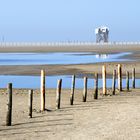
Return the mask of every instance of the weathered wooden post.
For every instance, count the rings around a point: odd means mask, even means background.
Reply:
[[[98,99],[98,74],[95,74],[94,85],[94,99]]]
[[[6,126],[11,126],[12,122],[12,83],[9,83],[7,89],[8,97],[7,108],[8,110],[7,111],[6,122]]]
[[[74,97],[75,84],[75,75],[73,75],[72,78],[72,84],[70,97],[70,105],[73,105]]]
[[[126,88],[128,92],[129,90],[129,73],[130,72],[126,71]]]
[[[102,66],[102,74],[103,86],[103,95],[106,95],[107,94],[106,85],[106,66],[104,66],[106,65]]]
[[[84,83],[83,96],[83,102],[86,102],[87,94],[87,77],[84,77]]]
[[[45,111],[45,71],[43,70],[41,70],[41,111]]]
[[[135,86],[135,68],[133,68],[132,71],[132,87],[134,90]]]
[[[60,109],[60,106],[61,94],[62,80],[61,78],[60,80],[58,80],[56,94],[56,109]]]
[[[116,82],[116,70],[113,70],[113,74],[112,85],[112,95],[115,95]]]
[[[33,102],[32,104],[33,100],[33,90],[29,90],[29,98],[28,102],[29,108],[29,116],[28,114],[29,118],[32,118],[32,106]]]
[[[122,68],[121,64],[118,64],[118,90],[121,91],[122,91]]]

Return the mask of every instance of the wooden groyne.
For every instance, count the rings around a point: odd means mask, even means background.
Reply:
[[[131,72],[127,71],[126,72],[125,79],[126,77],[126,85],[125,89],[122,85],[122,69],[123,69],[121,64],[118,64],[117,68],[114,68],[113,72],[112,73],[112,79],[111,92],[108,92],[107,85],[106,87],[107,80],[106,78],[107,70],[105,65],[102,66],[102,90],[99,91],[98,83],[99,79],[99,77],[98,73],[95,73],[93,79],[94,84],[93,91],[93,99],[98,100],[99,96],[99,94],[104,96],[109,96],[107,95],[115,96],[116,94],[116,90],[119,94],[120,93],[123,91],[131,91],[135,88],[136,70],[134,67]],[[40,113],[46,111],[47,111],[46,104],[48,104],[49,103],[45,102],[46,88],[48,87],[45,87],[46,81],[46,75],[45,70],[41,70],[40,93],[40,102],[41,104]],[[12,102],[13,97],[12,96],[13,92],[12,88],[12,83],[9,83],[7,87],[8,100],[7,104],[7,108],[6,113],[7,111],[6,118],[6,126],[11,126],[12,124],[12,120],[13,100]],[[56,103],[55,101],[56,106],[56,110],[61,109],[61,102],[62,96],[61,98],[61,93],[63,89],[62,87],[63,83],[63,79],[58,79],[57,83],[56,92]],[[34,102],[33,98],[34,94],[33,95],[34,91],[33,89],[30,89],[28,93],[28,116],[30,119],[34,117],[33,110],[33,102]],[[71,90],[71,91],[69,94],[70,105],[74,105],[74,97],[76,86],[76,75],[72,75]],[[81,102],[85,102],[87,101],[88,89],[88,77],[84,76],[86,77],[83,77],[83,90]],[[131,90],[130,89],[130,79],[132,83]],[[116,85],[118,79],[118,88]],[[130,78],[130,74],[131,76],[133,78]],[[116,76],[117,74],[118,76],[118,77]]]

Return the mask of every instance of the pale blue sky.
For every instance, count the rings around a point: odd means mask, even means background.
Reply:
[[[33,42],[42,41],[46,42],[65,41],[95,41],[94,29],[99,26],[104,25],[108,26],[110,29],[110,41],[140,41],[140,18],[139,20],[140,14],[140,0],[0,0],[0,42],[4,36],[5,41],[29,41]]]

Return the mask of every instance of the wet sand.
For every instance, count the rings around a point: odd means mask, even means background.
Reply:
[[[108,76],[112,75],[112,71],[115,69],[117,69],[117,64],[120,63],[123,65],[123,75],[125,75],[126,70],[130,71],[130,73],[135,66],[136,70],[136,75],[139,79],[140,75],[140,45],[131,45],[121,46],[117,45],[119,46],[88,46],[68,47],[56,47],[54,46],[50,48],[51,47],[12,47],[12,49],[7,47],[0,47],[0,52],[37,52],[35,53],[44,52],[84,52],[103,53],[107,53],[105,54],[120,52],[129,52],[129,51],[133,54],[124,56],[124,58],[128,59],[130,61],[107,63],[98,63],[88,64],[68,65],[33,65],[23,66],[19,65],[13,66],[0,66],[0,74],[3,75],[40,75],[40,70],[45,68],[47,75],[62,75],[81,74],[89,74],[97,73],[101,74],[101,69],[102,65],[106,65],[107,67],[107,72]]]
[[[21,66],[0,66],[0,74],[3,75],[40,75],[41,68],[42,70],[43,68],[46,72],[46,75],[72,75],[74,74],[82,76],[83,75],[92,76],[96,73],[98,73],[101,78],[102,66],[105,65],[106,65],[107,71],[107,77],[111,77],[114,69],[118,70],[117,69],[117,67],[118,63],[123,65],[122,66],[123,76],[125,76],[127,70],[128,71],[131,73],[133,68],[137,69],[136,70],[136,78],[140,78],[140,63],[138,62],[111,62],[107,63],[103,63],[87,64],[69,65],[39,65]]]

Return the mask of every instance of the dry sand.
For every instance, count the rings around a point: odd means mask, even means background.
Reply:
[[[69,105],[69,99],[70,89],[62,89],[61,108],[60,110],[55,110],[55,89],[46,89],[46,108],[50,110],[43,113],[40,112],[40,95],[39,90],[34,90],[33,114],[33,118],[31,119],[28,118],[28,90],[24,89],[15,89],[13,92],[13,117],[12,126],[8,127],[5,126],[6,113],[7,95],[5,90],[1,88],[0,93],[0,139],[5,140],[5,139],[14,140],[36,140],[34,139],[44,140],[48,139],[53,140],[80,140],[124,140],[139,140],[140,138],[140,89],[134,89],[129,92],[124,91],[114,96],[104,96],[100,95],[98,100],[93,100],[93,89],[88,89],[88,96],[86,104],[82,102],[82,90],[76,90],[75,95],[74,105],[72,106]],[[107,70],[108,76],[112,75],[113,68],[117,69],[118,62],[113,63],[106,63],[74,65],[58,65],[22,66],[0,66],[0,74],[29,75],[39,75],[41,69],[45,69],[48,75],[52,75],[56,74],[60,75],[65,74],[92,74],[98,72],[100,75],[101,71],[101,66],[105,64],[107,65]],[[128,57],[134,62],[121,62],[123,66],[123,73],[125,76],[125,71],[127,70],[131,71],[134,66],[136,69],[136,77],[139,78],[140,76],[140,55],[139,51],[140,46],[127,46],[123,48],[121,46],[117,48],[112,48],[107,46],[103,48],[91,47],[79,47],[75,49],[69,48],[52,48],[45,48],[45,50],[42,48],[36,48],[32,47],[27,49],[23,47],[21,48],[13,48],[12,50],[8,50],[11,48],[0,48],[0,52],[43,52],[60,51],[64,52],[81,51],[85,52],[86,48],[88,50],[87,52],[113,53],[118,52],[126,52],[131,51],[135,53]],[[100,93],[102,92],[100,89]]]
[[[117,44],[119,45],[75,45],[77,46],[73,45],[74,46],[70,45],[67,45],[63,46],[65,45],[59,46],[60,45],[43,46],[34,46],[36,45],[28,46],[30,45],[24,46],[9,46],[11,45],[7,46],[0,46],[0,52],[28,52],[26,53],[31,52],[43,52],[41,53],[46,52],[93,52],[104,53],[121,52],[136,52],[140,49],[140,45],[138,44],[121,45]]]
[[[98,100],[93,100],[93,89],[88,90],[87,102],[85,103],[82,102],[82,90],[75,90],[75,98],[73,106],[69,105],[69,96],[70,90],[62,90],[61,103],[61,110],[55,110],[55,90],[51,89],[46,91],[46,108],[50,110],[40,114],[40,96],[39,91],[36,90],[34,94],[33,105],[33,118],[31,119],[28,118],[28,90],[21,90],[14,90],[13,99],[13,119],[12,126],[7,127],[5,126],[6,110],[6,103],[7,97],[4,90],[0,90],[1,94],[0,95],[0,119],[1,117],[0,126],[0,139],[3,140],[7,139],[12,140],[31,140],[36,140],[34,139],[44,140],[48,139],[53,140],[86,140],[140,140],[140,96],[139,92],[140,90],[136,89],[129,92],[125,91],[121,93],[117,92],[117,95],[113,96],[102,96],[100,95]],[[107,92],[110,93],[110,91]]]

